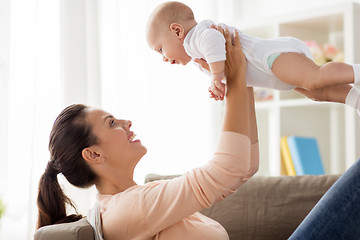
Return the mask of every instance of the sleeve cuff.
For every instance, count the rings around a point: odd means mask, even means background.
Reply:
[[[218,145],[216,153],[223,153],[232,155],[243,158],[248,159],[250,158],[250,140],[248,136],[239,133],[228,131],[223,131],[220,136]]]

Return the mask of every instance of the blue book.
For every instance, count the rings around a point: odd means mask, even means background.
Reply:
[[[317,141],[315,138],[308,137],[288,136],[287,141],[291,157],[293,161],[294,167],[297,175],[303,175],[307,174],[314,175],[320,175],[325,174],[323,166],[321,157],[318,146]]]

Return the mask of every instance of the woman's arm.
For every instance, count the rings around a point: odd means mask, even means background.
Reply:
[[[234,44],[232,44],[231,34],[225,29],[224,34],[227,41],[227,59],[226,64],[227,82],[225,113],[223,127],[218,147],[213,157],[208,163],[201,167],[192,170],[178,178],[166,181],[148,184],[145,191],[141,193],[140,202],[141,200],[141,214],[147,223],[151,223],[148,229],[150,233],[156,233],[160,231],[203,208],[208,207],[232,193],[237,188],[248,178],[251,165],[251,146],[252,140],[257,140],[257,136],[256,131],[250,130],[257,125],[253,125],[254,115],[250,117],[249,110],[254,114],[254,110],[249,105],[253,96],[247,93],[253,91],[247,89],[245,81],[246,61],[240,46],[240,39],[237,33],[234,34]]]
[[[254,92],[252,87],[248,87],[249,107],[249,123],[250,139],[251,143],[250,158],[250,164],[247,178],[243,179],[246,180],[252,176],[258,171],[259,165],[259,147],[258,138],[257,125],[256,118],[255,105]]]
[[[233,35],[233,40],[234,46],[232,51],[227,51],[227,59],[226,63],[227,85],[224,126],[223,127],[224,131],[231,131],[240,133],[249,137],[251,143],[250,150],[250,160],[247,174],[241,182],[244,182],[256,173],[259,167],[259,153],[258,136],[256,119],[255,104],[253,88],[246,88],[246,58],[241,48],[239,36],[238,32],[236,30]],[[224,34],[226,41],[226,48],[229,49],[232,47],[231,35],[227,29],[225,29]],[[222,27],[217,27],[220,32]],[[236,187],[241,186],[240,182]]]
[[[239,113],[233,112],[232,108],[235,107],[235,109],[241,112],[241,107],[236,109],[236,104],[242,103],[243,108],[247,101],[242,101],[236,98],[246,97],[246,94],[248,98],[248,125],[249,137],[251,142],[250,157],[249,170],[247,176],[244,180],[246,180],[252,176],[258,171],[259,165],[259,151],[258,136],[256,119],[255,106],[254,93],[252,87],[247,87],[247,94],[240,93],[234,98],[231,97],[231,89],[230,92],[230,100],[227,96],[227,107],[226,105],[227,112],[232,113],[239,115]],[[231,52],[227,51],[227,60],[231,57],[231,61],[227,61],[227,75],[228,81],[235,81],[239,80],[244,82],[246,73],[246,61],[245,57],[243,53],[239,48],[234,46],[234,48]],[[225,114],[228,120],[226,123],[229,124],[239,124],[246,129],[245,123],[241,123],[237,120],[231,118],[233,116]],[[225,35],[227,34],[227,44],[231,44],[228,31],[224,31],[220,26],[212,26]],[[203,68],[208,70],[209,66],[205,60],[201,59],[194,60]],[[230,131],[231,125],[225,125],[224,121],[224,130]],[[234,86],[232,84],[228,85],[228,90]],[[235,56],[240,57],[240,58],[234,61]],[[233,46],[227,45],[227,49]],[[237,94],[235,87],[235,95]],[[241,91],[244,91],[243,86]],[[234,39],[234,43],[237,41]],[[232,103],[228,102],[232,101]]]
[[[238,32],[235,31],[233,40],[234,44],[233,51],[228,51],[227,56],[228,61],[226,62],[227,82],[226,102],[224,123],[223,127],[224,131],[232,131],[244,134],[249,137],[251,143],[250,150],[250,160],[247,175],[241,182],[244,182],[256,173],[259,167],[259,150],[257,126],[256,119],[255,104],[253,88],[246,88],[246,59],[240,45],[239,36]],[[226,28],[224,35],[226,39],[227,49],[231,47],[231,37],[229,32]],[[236,187],[241,186],[240,182]],[[220,26],[217,30],[221,30]]]
[[[223,128],[223,131],[228,131],[240,133],[250,138],[249,119],[249,101],[248,92],[246,84],[246,59],[244,54],[241,48],[239,34],[235,30],[233,38],[234,45],[232,47],[232,42],[231,35],[228,29],[224,29],[224,34],[226,41],[226,49],[232,49],[232,51],[227,51],[226,71],[227,83],[225,109]]]
[[[248,91],[249,107],[249,125],[250,137],[251,143],[252,145],[258,142],[258,136],[257,125],[255,107],[255,103],[253,87],[247,87]]]

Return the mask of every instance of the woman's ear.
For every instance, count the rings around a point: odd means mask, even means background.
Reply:
[[[102,155],[100,150],[92,146],[93,147],[88,147],[83,149],[82,152],[82,156],[86,162],[87,161],[90,164],[98,164],[103,162],[104,160],[104,159],[103,155]]]
[[[184,27],[180,24],[176,23],[172,23],[170,26],[170,31],[174,33],[179,37],[177,38],[183,39],[185,34],[185,32]]]

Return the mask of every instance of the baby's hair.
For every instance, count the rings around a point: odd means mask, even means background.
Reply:
[[[170,24],[175,22],[182,23],[183,21],[194,20],[194,14],[190,7],[180,2],[172,1],[174,2],[167,2],[159,6],[159,10],[158,12],[160,19],[166,23],[166,24]]]

